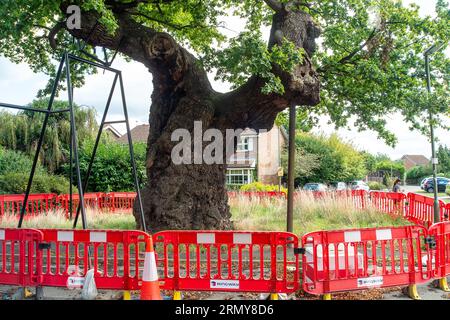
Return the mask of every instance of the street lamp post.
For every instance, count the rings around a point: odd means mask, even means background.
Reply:
[[[434,222],[436,223],[440,221],[438,193],[437,174],[437,168],[438,160],[436,156],[435,147],[435,142],[433,122],[433,115],[431,110],[429,108],[429,116],[430,134],[432,153],[432,160],[431,158],[432,164],[433,173],[434,207]],[[424,52],[425,64],[426,77],[427,87],[428,94],[431,94],[431,83],[430,74],[429,57],[441,48],[442,48],[443,44],[434,44],[428,49]]]

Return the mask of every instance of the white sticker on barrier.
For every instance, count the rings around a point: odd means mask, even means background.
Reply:
[[[361,232],[359,231],[346,231],[348,232],[344,232],[344,241],[347,242],[357,242],[361,241]]]
[[[210,280],[210,288],[225,289],[239,289],[239,280]]]
[[[106,242],[106,232],[90,232],[90,242]]]
[[[376,239],[379,240],[388,240],[392,239],[392,234],[391,229],[384,229],[380,230],[376,230]]]
[[[85,278],[84,277],[74,276],[70,276],[67,281],[67,288],[71,289],[82,288],[84,284],[85,280]]]
[[[211,233],[198,233],[197,236],[197,243],[200,244],[214,244],[215,242],[215,234]]]
[[[74,238],[74,232],[72,231],[58,231],[57,234],[57,241],[66,241],[73,242]]]
[[[0,240],[5,240],[5,230],[0,230]]]
[[[377,287],[383,285],[383,278],[382,276],[379,276],[375,277],[361,278],[357,279],[357,286],[360,287]]]
[[[236,244],[251,244],[252,242],[252,234],[248,233],[234,233],[233,236],[233,243]]]

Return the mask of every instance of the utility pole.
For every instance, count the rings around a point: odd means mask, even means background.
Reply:
[[[440,222],[440,213],[438,195],[437,170],[438,158],[437,160],[435,149],[435,140],[433,122],[433,115],[431,109],[428,109],[429,117],[430,135],[432,154],[432,160],[431,158],[433,172],[434,208],[434,223]],[[431,55],[443,47],[443,44],[434,44],[424,52],[426,77],[427,89],[429,96],[431,93],[431,80],[430,75],[429,56]]]
[[[288,186],[287,221],[287,232],[293,232],[293,201],[295,188],[294,183],[295,174],[294,176],[295,154],[295,140],[296,118],[296,107],[291,105],[289,112],[289,127],[288,164]]]

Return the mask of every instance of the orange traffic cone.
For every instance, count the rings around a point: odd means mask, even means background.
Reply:
[[[155,255],[151,236],[146,240],[146,245],[144,265],[141,290],[141,294],[140,296],[141,300],[162,300],[159,285],[156,263]]]

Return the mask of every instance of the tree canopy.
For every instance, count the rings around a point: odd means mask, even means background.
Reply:
[[[266,80],[261,89],[266,95],[272,92],[283,93],[285,89],[279,74],[274,73],[271,65],[275,64],[287,71],[304,58],[304,51],[312,50],[313,44],[305,44],[304,49],[295,47],[290,40],[284,39],[280,45],[267,46],[263,30],[272,24],[273,10],[279,10],[280,6],[295,7],[310,15],[321,30],[318,47],[313,59],[321,84],[320,104],[309,108],[308,118],[314,123],[318,115],[327,114],[338,127],[347,126],[351,121],[359,129],[371,128],[376,131],[391,144],[395,142],[395,136],[384,127],[386,115],[399,111],[412,127],[426,131],[424,110],[430,108],[436,113],[448,113],[449,60],[442,50],[435,53],[432,60],[432,80],[434,92],[430,98],[426,93],[423,60],[423,51],[434,43],[441,42],[447,44],[449,37],[449,7],[444,0],[437,0],[435,17],[420,17],[417,5],[404,6],[400,0],[336,0],[308,1],[212,0],[208,1],[186,0],[134,0],[24,1],[4,0],[0,6],[0,11],[3,21],[0,31],[0,53],[15,62],[27,62],[34,71],[42,71],[53,76],[55,71],[54,60],[60,57],[63,50],[76,51],[75,41],[63,25],[67,15],[64,10],[70,4],[80,5],[83,13],[94,11],[99,15],[98,23],[110,34],[117,33],[121,27],[120,14],[125,13],[138,24],[159,32],[166,32],[197,57],[206,70],[216,72],[216,78],[230,82],[233,87],[239,87],[254,74]],[[223,24],[223,16],[236,15],[245,21],[245,27],[233,37],[226,36],[224,30],[230,27]],[[85,74],[95,71],[85,66],[77,65],[74,83],[81,86]],[[88,44],[86,50],[95,54],[95,48]],[[440,116],[435,121],[439,124]]]

